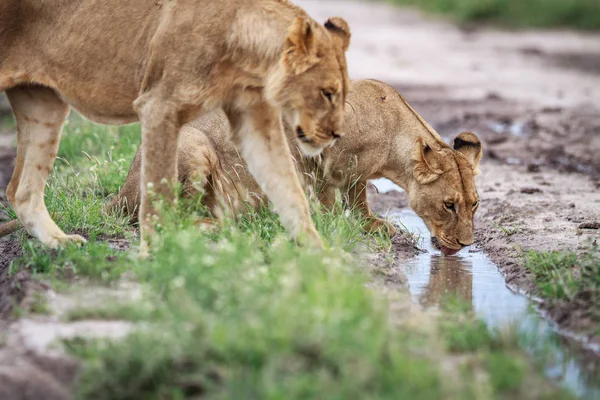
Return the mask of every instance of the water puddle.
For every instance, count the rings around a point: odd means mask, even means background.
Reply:
[[[489,128],[493,131],[498,134],[507,134],[518,137],[524,138],[528,137],[532,135],[535,129],[535,127],[532,121],[515,121],[505,120],[503,121],[492,121],[487,124]]]
[[[402,268],[408,280],[409,288],[413,300],[427,307],[438,307],[447,294],[457,294],[470,303],[475,314],[493,328],[514,327],[527,338],[525,346],[532,355],[538,354],[543,351],[549,355],[545,368],[547,376],[565,386],[582,398],[600,399],[599,361],[597,356],[588,356],[586,360],[558,334],[551,324],[540,317],[527,298],[510,290],[496,267],[483,252],[472,249],[464,249],[455,256],[445,257],[432,246],[429,232],[420,218],[411,210],[404,210],[387,216],[406,226],[406,229],[420,237],[420,245],[426,252],[403,264]]]

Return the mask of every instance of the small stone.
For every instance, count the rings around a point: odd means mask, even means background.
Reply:
[[[529,194],[542,193],[542,190],[538,188],[529,187],[525,187],[520,189],[520,192],[525,194]]]
[[[594,222],[585,222],[581,223],[578,227],[580,229],[591,229],[595,230],[600,229],[600,222],[596,221],[592,221]]]
[[[486,96],[486,100],[490,100],[495,101],[503,100],[503,97],[499,94],[496,92],[488,92]]]
[[[531,173],[539,173],[541,169],[539,164],[529,164],[527,167],[527,171]]]
[[[498,160],[500,158],[498,154],[493,150],[488,150],[487,152],[487,156],[489,159]]]

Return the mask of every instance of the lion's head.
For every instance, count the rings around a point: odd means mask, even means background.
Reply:
[[[281,59],[274,73],[270,75],[265,91],[268,101],[282,110],[283,117],[293,129],[300,148],[306,155],[313,156],[319,154],[323,148],[333,144],[335,140],[343,135],[344,104],[349,86],[345,56],[350,40],[350,31],[347,23],[342,18],[331,18],[322,26],[307,18],[298,17],[288,29]]]
[[[409,190],[409,199],[411,208],[421,217],[431,232],[432,238],[436,238],[441,251],[446,255],[453,255],[463,247],[473,244],[473,218],[479,204],[479,200],[475,185],[474,177],[478,172],[478,167],[482,154],[481,143],[475,134],[468,132],[462,132],[454,139],[453,148],[437,143],[433,144],[426,144],[419,138],[416,151],[413,156],[414,164],[413,173],[414,179]]]

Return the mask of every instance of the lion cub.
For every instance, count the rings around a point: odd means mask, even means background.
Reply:
[[[368,180],[384,177],[391,180],[408,192],[411,207],[424,221],[445,254],[453,254],[473,242],[473,215],[477,209],[478,199],[474,179],[482,153],[480,141],[473,133],[463,132],[456,137],[451,148],[440,137],[390,85],[374,80],[359,80],[351,83],[345,110],[345,136],[333,146],[325,149],[319,158],[304,158],[294,144],[290,146],[299,174],[307,184],[315,185],[315,192],[324,206],[331,206],[335,200],[335,190],[341,190],[349,205],[358,210],[368,222],[366,228],[372,231],[385,227],[392,235],[394,230],[391,224],[373,216],[367,201],[366,190]],[[218,112],[193,122],[183,129],[178,149],[178,169],[184,195],[193,196],[200,192],[204,194],[202,201],[215,218],[219,218],[245,211],[249,207],[256,207],[266,200],[257,183],[248,172],[244,163],[234,146],[224,139],[229,128],[225,114]],[[139,203],[140,155],[138,151],[120,193],[107,206],[108,211],[124,208],[133,218]],[[287,138],[293,138],[294,132],[286,125]]]

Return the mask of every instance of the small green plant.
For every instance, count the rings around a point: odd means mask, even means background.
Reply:
[[[501,231],[504,235],[508,236],[512,236],[519,233],[520,231],[520,225],[509,226],[505,226],[498,223],[499,224],[495,224],[495,227]]]
[[[526,254],[526,268],[534,273],[537,286],[543,296],[547,298],[558,299],[572,299],[581,288],[582,282],[577,278],[580,273],[580,268],[577,257],[574,253],[552,252],[541,252],[531,251]]]

